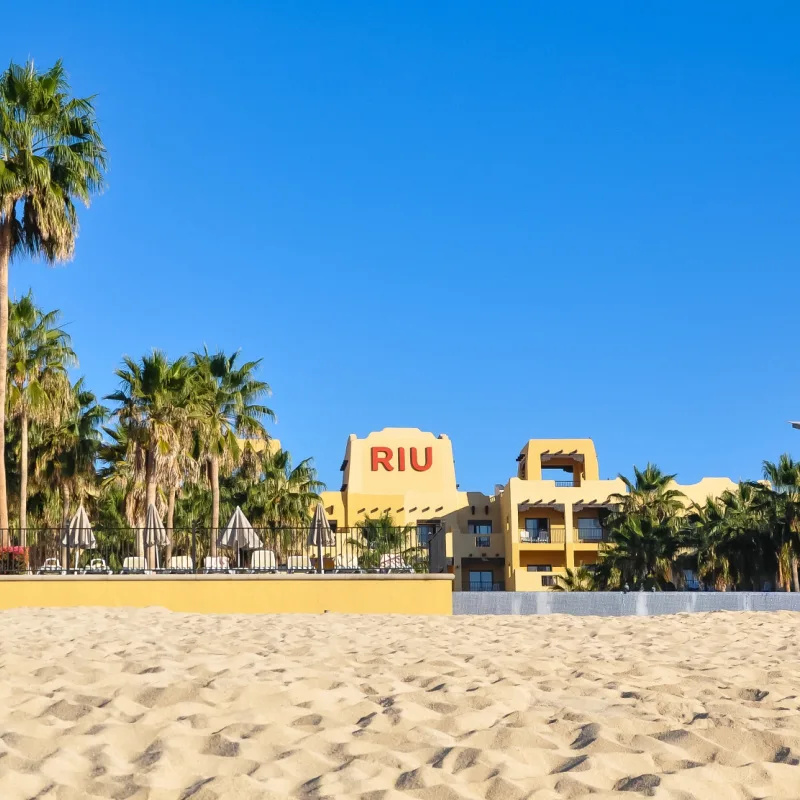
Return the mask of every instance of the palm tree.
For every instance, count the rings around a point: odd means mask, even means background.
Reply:
[[[569,592],[586,591],[592,591],[595,587],[594,577],[593,572],[583,565],[576,569],[566,568],[564,575],[556,574],[556,581],[552,588],[555,591],[565,591]]]
[[[615,494],[609,498],[609,502],[617,505],[617,509],[611,515],[609,522],[612,526],[615,520],[633,514],[646,514],[661,522],[674,523],[682,512],[684,495],[672,487],[676,475],[663,473],[657,466],[648,462],[643,471],[634,466],[634,479],[632,480],[622,475],[618,476],[626,486],[628,492]]]
[[[773,530],[776,537],[776,547],[779,553],[779,581],[789,589],[789,574],[791,574],[791,587],[795,592],[800,591],[800,580],[798,576],[798,555],[800,555],[800,463],[796,462],[787,454],[782,454],[777,463],[763,461],[763,476],[772,486],[762,489],[769,493],[771,515],[774,525]]]
[[[321,500],[320,493],[326,487],[318,479],[312,458],[303,460],[297,466],[293,466],[290,453],[282,449],[271,452],[265,449],[261,454],[260,462],[263,473],[263,480],[253,486],[246,500],[246,507],[252,512],[254,517],[273,527],[301,527],[309,522],[316,504]]]
[[[119,504],[119,508],[113,511],[109,510],[111,516],[118,522],[118,514],[123,513],[127,525],[133,528],[140,527],[146,513],[145,500],[144,461],[143,449],[127,425],[118,422],[115,426],[103,428],[106,438],[98,453],[99,460],[105,464],[99,472],[102,482],[102,487],[108,499],[114,498],[114,502]]]
[[[708,498],[704,504],[694,506],[687,518],[686,543],[694,554],[698,574],[703,582],[720,590],[735,588],[757,589],[766,574],[773,574],[777,567],[776,554],[769,516],[770,501],[762,486],[742,481],[734,491],[727,491],[718,499]]]
[[[238,352],[230,356],[222,352],[211,355],[205,348],[202,353],[193,353],[193,390],[196,403],[197,456],[207,462],[212,495],[211,536],[211,558],[216,556],[216,533],[219,528],[220,502],[220,466],[235,467],[241,454],[240,438],[269,439],[262,420],[275,420],[274,412],[258,401],[271,393],[268,383],[255,379],[254,374],[261,360],[253,361],[237,366]]]
[[[94,394],[86,389],[84,380],[80,379],[71,388],[72,401],[68,413],[58,426],[46,431],[36,453],[36,475],[61,494],[62,506],[61,522],[64,526],[68,525],[72,498],[82,502],[88,493],[93,492],[97,482],[96,465],[102,440],[101,426],[108,413],[107,409],[98,403]]]
[[[50,70],[39,72],[31,60],[23,66],[12,63],[0,77],[0,453],[5,452],[5,423],[7,380],[8,316],[8,273],[10,260],[25,254],[41,257],[49,263],[68,261],[73,255],[78,223],[75,199],[88,205],[92,195],[102,189],[106,152],[99,133],[92,98],[72,98],[63,64],[58,60]],[[8,536],[8,503],[4,459],[0,459],[0,529],[5,542]]]
[[[190,389],[190,371],[185,357],[170,362],[162,351],[155,350],[139,362],[127,357],[123,360],[124,366],[115,372],[121,383],[120,389],[105,398],[119,404],[112,414],[125,429],[126,447],[131,448],[134,454],[143,459],[145,495],[144,508],[157,503],[158,484],[168,457],[180,447],[182,433],[186,428],[186,422],[192,413]],[[141,530],[137,542],[137,553],[143,556],[143,544]]]
[[[670,582],[672,564],[682,545],[681,540],[668,522],[659,521],[648,515],[631,514],[614,526],[610,532],[610,546],[601,552],[600,557],[606,569],[613,568],[618,570],[620,581],[628,583],[633,587],[662,587]]]
[[[29,422],[57,424],[72,399],[71,387],[66,376],[66,367],[77,363],[77,359],[72,349],[69,336],[57,325],[60,315],[59,311],[44,312],[35,305],[31,291],[18,301],[11,303],[9,315],[8,388],[8,415],[19,424],[20,446],[19,525],[24,546],[27,532],[28,467]]]

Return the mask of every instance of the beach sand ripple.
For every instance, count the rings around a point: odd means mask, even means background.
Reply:
[[[800,616],[785,612],[772,614],[718,613],[645,618],[532,617],[222,616],[178,614],[159,609],[22,609],[0,613],[3,635],[0,645],[0,798],[86,798],[352,798],[386,800],[394,798],[499,800],[650,797],[676,800],[800,798]]]

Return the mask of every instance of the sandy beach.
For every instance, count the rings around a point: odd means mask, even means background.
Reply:
[[[529,798],[629,797],[742,799],[800,797],[800,617],[789,613],[683,615],[655,618],[506,617],[204,616],[172,613],[164,610],[28,609],[1,613],[0,794],[3,798],[344,798]]]

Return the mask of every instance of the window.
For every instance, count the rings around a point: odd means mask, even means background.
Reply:
[[[469,576],[469,581],[470,591],[491,591],[493,584],[493,575],[492,571],[470,571]]]
[[[488,535],[477,535],[476,538],[476,548],[491,548],[491,537]]]
[[[418,546],[422,547],[426,547],[438,529],[440,523],[436,522],[427,522],[423,523],[418,523],[416,527],[417,534]]]
[[[492,523],[490,519],[485,521],[468,521],[468,532],[471,534],[481,534],[483,535],[492,533]]]
[[[549,522],[548,518],[529,518],[525,520],[525,534],[522,541],[529,542],[541,542],[546,543],[550,541]]]
[[[556,576],[552,575],[545,575],[547,576],[542,576],[541,581],[541,585],[544,587],[553,587],[557,585],[556,580]]]
[[[527,572],[552,572],[552,565],[527,565]]]
[[[578,533],[580,541],[601,541],[603,532],[599,520],[590,518],[582,518],[578,520]]]

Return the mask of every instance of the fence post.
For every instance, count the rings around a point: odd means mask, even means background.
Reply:
[[[197,556],[196,537],[197,535],[196,524],[193,520],[192,524],[191,535],[192,542],[191,546],[192,558],[192,571],[195,572],[197,571]]]

